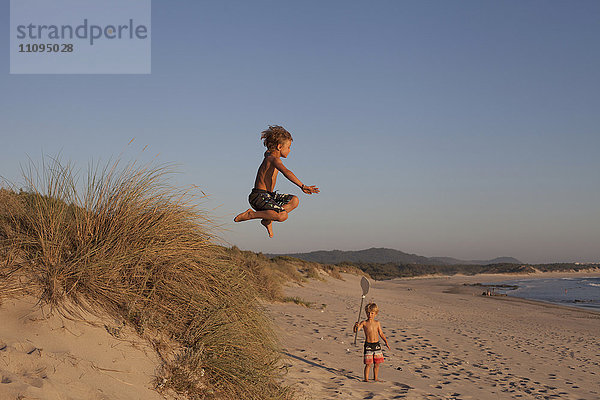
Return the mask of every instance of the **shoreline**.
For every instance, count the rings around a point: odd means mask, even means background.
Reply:
[[[481,296],[481,291],[483,287],[475,286],[464,286],[480,283],[483,285],[492,285],[496,282],[509,282],[525,280],[575,278],[600,278],[600,272],[541,272],[533,274],[488,274],[466,275],[460,275],[460,278],[467,279],[471,279],[478,282],[465,283],[462,285],[455,284],[453,288],[449,289],[446,293],[452,293],[459,292],[465,294],[471,294]],[[596,308],[591,308],[573,305],[555,303],[555,302],[533,299],[511,295],[497,296],[483,296],[498,300],[524,302],[524,303],[555,307],[560,309],[571,310],[576,310],[594,314],[600,315],[600,309]],[[478,280],[477,277],[486,276],[486,279]],[[448,276],[439,276],[436,278],[443,278]],[[459,277],[455,275],[449,277]],[[430,277],[435,279],[435,276]],[[400,280],[403,278],[396,278]]]

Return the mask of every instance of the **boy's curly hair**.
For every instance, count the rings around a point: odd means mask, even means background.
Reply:
[[[370,303],[365,306],[365,310],[368,315],[369,312],[373,312],[378,313],[378,307],[376,303]]]
[[[278,144],[283,144],[286,140],[293,141],[291,134],[285,129],[282,126],[274,125],[267,127],[269,128],[261,133],[261,138],[263,142],[267,149],[272,150],[277,148]]]

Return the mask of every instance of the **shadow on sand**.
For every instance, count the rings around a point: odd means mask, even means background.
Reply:
[[[281,353],[286,356],[303,362],[312,366],[320,368],[337,375],[345,377],[352,380],[361,380],[362,378],[352,374],[347,371],[342,369],[342,370],[329,367],[325,366],[292,354],[287,352]]]

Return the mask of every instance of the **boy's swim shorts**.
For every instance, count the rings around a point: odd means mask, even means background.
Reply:
[[[381,347],[380,342],[364,342],[364,364],[374,364],[372,363],[379,364],[384,362],[383,353]]]
[[[288,194],[281,194],[274,192],[270,192],[265,190],[257,189],[253,189],[248,198],[250,205],[257,211],[269,210],[273,210],[277,212],[285,211],[283,206],[291,201],[294,195]]]

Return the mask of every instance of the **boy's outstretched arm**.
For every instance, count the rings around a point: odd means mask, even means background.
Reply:
[[[391,350],[391,349],[388,343],[387,339],[383,333],[380,322],[379,324],[378,322],[378,332],[379,336],[383,339],[388,349]]]
[[[289,180],[293,183],[300,187],[303,192],[307,194],[318,193],[321,191],[315,186],[307,186],[302,183],[295,175],[291,170],[287,169],[279,158],[276,158],[273,163],[274,166]]]

